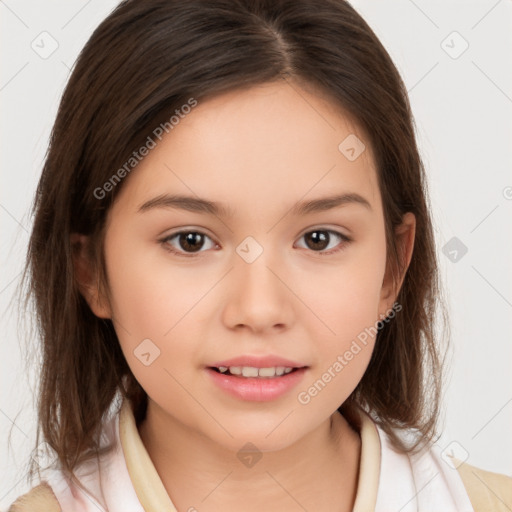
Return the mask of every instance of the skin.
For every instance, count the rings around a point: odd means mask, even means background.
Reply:
[[[110,301],[94,286],[96,274],[84,257],[76,262],[81,289],[95,315],[112,319],[124,354],[133,373],[149,396],[148,413],[138,432],[171,498],[179,511],[238,510],[243,503],[243,511],[351,510],[356,496],[361,444],[359,435],[337,410],[358,384],[370,360],[374,338],[307,405],[300,404],[296,396],[317,381],[350,346],[357,335],[389,313],[404,276],[395,284],[386,273],[386,248],[382,203],[370,144],[355,161],[349,161],[337,147],[350,133],[367,142],[367,135],[341,110],[319,94],[282,81],[228,93],[199,103],[129,175],[108,215],[105,248]],[[204,367],[220,360],[245,355],[280,355],[309,366],[300,385],[280,398],[265,402],[251,402],[232,397],[213,385]],[[143,203],[165,193],[197,196],[229,206],[236,214],[226,217],[166,207],[137,211]],[[297,217],[289,212],[295,203],[347,192],[357,193],[368,200],[372,209],[354,203]],[[409,212],[397,230],[397,240],[408,267],[414,245],[415,217]],[[207,234],[196,257],[189,257],[178,236],[163,243],[161,239],[184,228]],[[264,251],[253,263],[246,263],[235,250],[248,235],[255,239]],[[353,239],[348,243],[332,234],[328,248],[318,249],[307,235],[316,229],[333,230]],[[160,349],[160,356],[146,367],[133,352],[148,337]],[[249,441],[262,453],[262,458],[250,469],[240,462],[236,453]],[[164,248],[167,244],[186,256],[177,256]],[[329,254],[319,254],[338,248],[343,250]]]

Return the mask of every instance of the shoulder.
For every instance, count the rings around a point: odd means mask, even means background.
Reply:
[[[512,509],[512,477],[503,474],[487,471],[455,459],[457,469],[462,480],[475,511],[484,510],[492,510],[496,512],[509,511]]]
[[[15,502],[9,507],[8,512],[32,512],[37,510],[39,512],[62,512],[58,501],[50,486],[45,482],[42,483],[34,487],[27,493],[17,498]]]

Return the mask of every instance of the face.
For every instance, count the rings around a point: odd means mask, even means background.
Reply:
[[[320,96],[283,81],[221,95],[197,105],[155,146],[127,178],[108,216],[105,240],[105,255],[111,302],[101,307],[90,304],[97,315],[112,318],[124,355],[134,375],[150,397],[150,405],[172,423],[197,432],[223,446],[236,450],[249,440],[263,451],[286,447],[324,424],[357,386],[369,362],[375,341],[374,328],[381,315],[389,314],[395,298],[387,284],[384,218],[374,162],[366,135],[341,111]]]

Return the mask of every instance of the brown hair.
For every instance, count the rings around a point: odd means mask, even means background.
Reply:
[[[384,211],[389,269],[396,278],[404,267],[397,250],[394,229],[407,211],[416,216],[415,244],[411,262],[396,300],[403,309],[378,332],[375,348],[366,373],[346,403],[355,403],[367,410],[401,450],[413,450],[437,434],[442,375],[441,346],[433,330],[440,298],[436,252],[423,167],[417,147],[407,91],[389,55],[364,20],[344,0],[125,0],[99,25],[83,49],[75,65],[61,101],[33,208],[34,218],[24,277],[28,282],[27,297],[33,297],[42,347],[42,364],[38,397],[39,433],[55,451],[62,468],[73,476],[74,467],[98,452],[99,429],[118,391],[131,401],[138,424],[144,417],[148,398],[125,361],[111,320],[96,318],[78,290],[73,264],[72,232],[90,235],[102,283],[108,293],[108,280],[104,272],[103,243],[106,214],[125,182],[120,182],[101,200],[93,193],[119,169],[159,123],[192,97],[199,102],[220,93],[283,79],[321,91],[351,115],[368,136],[375,159]],[[393,428],[416,430],[420,434],[415,444],[406,447]]]

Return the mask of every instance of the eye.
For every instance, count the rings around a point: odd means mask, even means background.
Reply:
[[[196,257],[203,251],[200,249],[212,249],[217,245],[209,236],[202,232],[194,230],[183,230],[165,237],[159,241],[166,250],[179,256],[190,257]],[[310,249],[322,255],[329,255],[343,250],[352,239],[336,231],[332,230],[319,228],[308,232],[302,235],[306,242],[306,249]],[[206,241],[210,242],[205,245]]]
[[[319,228],[319,229],[312,230],[300,236],[306,240],[306,248],[312,249],[313,251],[317,252],[321,255],[326,255],[335,253],[345,249],[348,244],[351,240],[350,238],[336,231],[332,230]],[[331,245],[337,240],[338,240],[338,244]],[[326,252],[325,249],[331,249]]]
[[[199,255],[193,253],[200,253],[205,244],[205,240],[209,240],[211,243],[209,247],[207,245],[206,250],[215,247],[215,242],[207,235],[201,232],[192,230],[185,230],[173,234],[166,237],[161,240],[160,241],[165,249],[176,255],[188,257],[193,257]]]

